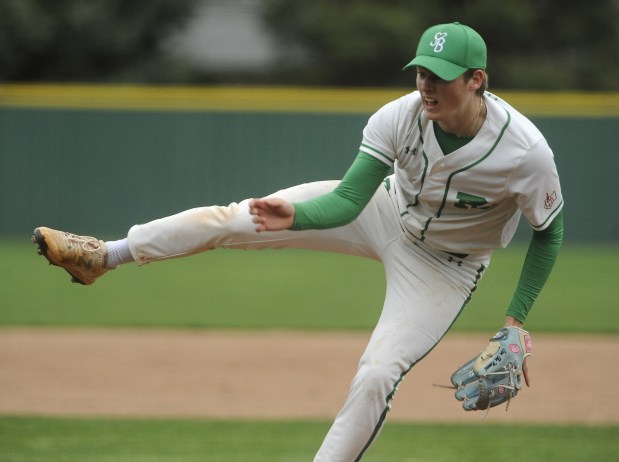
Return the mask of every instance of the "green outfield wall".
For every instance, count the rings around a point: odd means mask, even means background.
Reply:
[[[28,237],[33,227],[43,225],[106,237],[123,236],[131,225],[196,206],[228,203],[252,196],[260,196],[291,185],[312,180],[340,178],[356,154],[366,119],[383,104],[411,90],[197,87],[103,86],[71,85],[0,85],[0,237]],[[619,214],[612,203],[619,194],[618,179],[619,94],[496,92],[531,118],[545,134],[554,151],[564,191],[567,241],[619,243]]]

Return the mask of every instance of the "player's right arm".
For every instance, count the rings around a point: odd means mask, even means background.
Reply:
[[[389,166],[366,153],[360,152],[340,183],[333,191],[310,200],[293,204],[278,198],[271,198],[255,199],[250,202],[250,213],[254,216],[253,221],[257,224],[256,231],[274,231],[286,229],[300,230],[305,229],[325,229],[344,225],[355,219],[367,204],[389,171]]]

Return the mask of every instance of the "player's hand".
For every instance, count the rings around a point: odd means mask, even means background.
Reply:
[[[527,387],[531,386],[530,378],[527,361],[528,357],[525,357],[523,361],[522,368],[523,375],[525,383]],[[504,327],[515,326],[521,328],[523,327],[523,323],[514,318],[510,316],[507,316],[505,322]]]
[[[279,198],[269,197],[270,198],[252,199],[249,203],[249,212],[253,217],[253,221],[256,225],[256,232],[269,231],[278,231],[288,229],[293,224],[295,211],[293,205],[287,201]]]

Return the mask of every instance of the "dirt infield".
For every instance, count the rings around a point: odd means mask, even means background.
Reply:
[[[202,331],[3,329],[0,333],[0,414],[253,418],[271,419],[310,418],[332,419],[342,403],[369,334],[344,333]],[[506,414],[503,407],[492,410],[486,420],[520,422],[619,423],[619,399],[610,386],[618,376],[619,337],[537,335],[533,338],[534,354],[530,362],[533,386],[519,394]],[[390,415],[391,420],[478,421],[482,413],[464,413],[450,391],[432,385],[447,383],[452,370],[487,344],[487,336],[449,334],[425,360],[414,368],[401,385]]]

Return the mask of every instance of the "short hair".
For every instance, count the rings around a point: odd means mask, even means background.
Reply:
[[[489,81],[489,77],[487,73],[484,69],[478,69],[481,70],[484,74],[484,78],[479,88],[477,89],[476,94],[480,96],[482,96],[487,89],[488,89]],[[465,81],[466,81],[470,80],[477,69],[469,69],[463,74]]]

